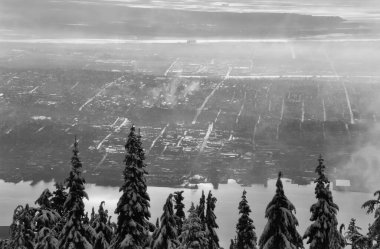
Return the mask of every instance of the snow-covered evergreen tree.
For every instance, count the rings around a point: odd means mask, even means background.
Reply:
[[[51,200],[49,199],[53,196],[52,195],[49,189],[45,189],[41,195],[35,202],[36,205],[37,203],[40,207],[37,211],[33,221],[34,221],[36,230],[38,231],[43,228],[48,228],[50,229],[54,227],[61,218],[59,214],[56,210],[52,209]]]
[[[370,249],[374,248],[374,240],[372,238],[372,232],[371,230],[373,229],[371,225],[372,224],[369,224],[368,231],[366,236],[367,240],[367,243],[366,248]]]
[[[87,225],[91,224],[90,223],[90,219],[88,215],[88,212],[86,212],[83,218],[83,223]]]
[[[183,249],[204,249],[208,248],[208,241],[206,233],[203,229],[203,225],[198,215],[198,213],[194,206],[193,202],[190,208],[188,217],[185,221],[182,228],[182,232],[179,238],[181,242],[181,244],[180,248]]]
[[[35,248],[36,249],[59,249],[59,246],[58,248],[59,243],[57,237],[57,233],[53,230],[47,227],[42,227],[37,233],[37,242]]]
[[[319,177],[315,181],[316,184],[315,191],[317,202],[311,206],[310,211],[312,215],[310,219],[313,223],[308,227],[303,237],[304,238],[308,238],[307,243],[310,244],[310,249],[339,249],[345,247],[345,241],[342,235],[337,229],[338,223],[336,216],[339,209],[337,205],[333,201],[332,194],[330,190],[328,178],[325,175],[325,169],[324,160],[321,155],[318,160],[318,165],[315,170]]]
[[[103,206],[105,203],[103,200],[100,205],[98,210],[98,214],[96,216],[95,214],[91,215],[93,218],[93,220],[91,224],[96,233],[96,237],[94,245],[94,249],[105,249],[109,248],[113,235],[113,230],[112,226],[108,223],[108,211],[104,210]]]
[[[55,186],[56,190],[52,193],[51,203],[51,207],[56,211],[60,214],[59,215],[63,217],[64,215],[64,204],[67,198],[67,194],[68,195],[65,191],[66,188],[65,187],[62,183],[56,183]]]
[[[216,215],[214,214],[215,204],[217,200],[214,196],[213,198],[211,191],[210,190],[207,199],[207,204],[205,222],[206,233],[208,237],[208,248],[211,249],[215,249],[219,248],[219,239],[217,234],[215,230],[216,228],[217,230],[218,226],[216,222]]]
[[[150,246],[153,249],[173,249],[178,247],[179,243],[177,239],[178,235],[177,230],[176,218],[174,212],[172,200],[173,196],[174,195],[170,194],[167,199],[164,205],[163,209],[163,213],[160,220],[160,224],[159,228],[155,230],[153,234],[152,239]]]
[[[203,225],[205,222],[205,208],[206,200],[205,195],[203,190],[202,189],[202,193],[199,204],[197,207],[197,213]]]
[[[353,218],[352,218],[349,224],[346,234],[345,239],[346,239],[348,243],[347,243],[349,246],[350,244],[352,249],[368,249],[371,247],[368,247],[369,243],[368,242],[368,238],[364,235],[360,233],[361,228],[356,225],[356,220]]]
[[[132,126],[125,146],[126,152],[125,161],[125,168],[123,173],[124,177],[124,182],[120,189],[122,195],[119,200],[115,212],[118,216],[118,224],[115,238],[112,243],[111,248],[115,249],[134,248],[142,248],[146,242],[149,234],[149,230],[154,229],[154,225],[149,222],[150,214],[149,208],[150,206],[149,202],[150,200],[147,190],[145,175],[147,175],[144,152],[142,146],[141,138],[140,134],[136,135],[134,126]]]
[[[89,233],[88,225],[83,224],[84,212],[84,207],[83,198],[88,198],[87,194],[85,191],[85,181],[81,174],[82,164],[78,156],[78,143],[75,137],[73,153],[71,160],[71,170],[68,177],[65,182],[68,190],[68,195],[64,205],[64,211],[66,214],[66,222],[59,236],[59,249],[93,249],[92,243],[93,235]]]
[[[9,247],[9,239],[0,239],[0,249],[8,249]]]
[[[35,208],[30,208],[28,204],[26,204],[25,208],[20,204],[14,211],[13,219],[12,223],[10,227],[10,239],[8,244],[9,248],[22,249],[34,249],[35,245],[35,236],[33,222],[33,218],[35,214],[36,210]]]
[[[236,245],[233,239],[232,240],[231,238],[230,243],[229,249],[236,249]]]
[[[89,221],[91,225],[92,225],[95,220],[95,219],[97,215],[95,214],[95,210],[93,206],[92,209],[92,213],[91,211],[90,221]]]
[[[236,245],[237,249],[256,249],[257,239],[257,237],[255,231],[255,226],[253,225],[253,221],[250,217],[249,214],[252,212],[248,203],[246,195],[247,192],[244,190],[243,192],[242,199],[239,204],[239,214],[241,215],[236,226],[237,239],[237,243]]]
[[[45,189],[39,198],[34,202],[40,206],[36,213],[34,217],[33,222],[35,226],[36,234],[37,234],[36,249],[58,249],[57,232],[53,229],[56,225],[61,219],[61,217],[56,210],[52,209],[51,200],[52,195],[49,189]]]
[[[51,199],[52,195],[49,189],[45,189],[41,194],[39,198],[35,201],[35,204],[37,204],[42,208],[51,208],[51,202],[50,197]]]
[[[159,222],[159,218],[157,216],[156,223],[156,228],[159,228],[160,227]]]
[[[375,221],[369,226],[369,238],[370,240],[375,242],[375,243],[372,248],[380,248],[380,190],[379,190],[374,193],[375,199],[369,200],[365,202],[362,206],[362,208],[366,209],[367,214],[375,213],[374,214]]]
[[[51,205],[51,209],[57,212],[60,216],[60,218],[56,223],[52,230],[54,230],[55,234],[59,235],[61,232],[66,222],[66,214],[64,211],[64,204],[67,198],[68,194],[67,194],[65,186],[61,183],[56,183],[55,186],[55,191],[53,191],[52,196],[50,200]]]
[[[298,226],[298,222],[294,214],[295,212],[295,206],[289,201],[285,195],[281,178],[282,175],[280,171],[276,184],[276,194],[267,206],[265,213],[265,217],[269,220],[268,221],[260,238],[259,243],[260,249],[294,249],[303,248],[302,240],[296,228]]]
[[[184,200],[184,197],[182,195],[184,191],[178,191],[174,193],[174,197],[175,203],[174,208],[176,211],[175,213],[177,226],[178,232],[178,234],[181,234],[182,230],[182,226],[185,219],[185,214],[184,210],[185,206],[182,201]]]

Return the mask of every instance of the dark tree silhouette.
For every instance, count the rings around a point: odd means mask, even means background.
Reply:
[[[157,216],[156,223],[156,228],[159,228],[160,227],[159,222],[159,218]]]
[[[92,209],[89,222],[91,225],[94,223],[95,219],[97,216],[97,214],[95,214],[95,210],[93,206]],[[103,203],[102,201],[101,204]]]
[[[205,206],[206,200],[205,195],[203,190],[202,189],[202,194],[200,199],[199,206],[197,208],[197,213],[203,225],[205,222]]]
[[[9,239],[0,239],[0,249],[5,249],[9,248]]]
[[[178,191],[174,193],[174,197],[175,203],[174,208],[176,211],[175,213],[177,226],[178,232],[178,234],[181,234],[182,230],[182,226],[185,219],[185,214],[184,210],[185,206],[182,201],[184,200],[184,197],[182,195],[184,191]]]
[[[236,247],[236,245],[233,239],[232,240],[231,238],[230,243],[229,249],[235,249]]]

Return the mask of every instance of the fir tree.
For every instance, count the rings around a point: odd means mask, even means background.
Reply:
[[[4,239],[0,239],[0,249],[8,249],[9,247],[9,240],[7,239],[2,240]]]
[[[111,222],[112,216],[110,216],[109,215],[107,224],[112,227],[115,232],[117,228],[117,224],[115,222]]]
[[[40,229],[37,234],[37,243],[35,249],[58,249],[59,242],[58,241],[56,232],[53,230],[48,228],[48,227],[44,227]]]
[[[159,228],[160,227],[159,222],[159,218],[157,216],[156,223],[156,228]]]
[[[205,221],[206,233],[208,237],[208,248],[210,249],[214,249],[219,248],[219,239],[217,234],[215,230],[216,228],[217,230],[218,226],[216,222],[216,215],[214,214],[215,204],[217,200],[214,196],[213,198],[210,190],[207,199],[207,205]]]
[[[88,216],[88,212],[86,212],[84,217],[83,218],[83,222],[84,224],[89,225],[90,223],[90,218]]]
[[[91,215],[93,218],[92,226],[95,231],[96,235],[96,237],[94,245],[94,249],[108,249],[111,242],[113,234],[113,230],[112,226],[108,222],[108,211],[104,210],[103,206],[105,203],[103,200],[100,205],[98,210],[98,214],[96,216],[95,214]]]
[[[233,239],[232,240],[231,238],[230,243],[229,249],[235,249],[236,247],[236,246]]]
[[[185,206],[182,201],[184,200],[184,197],[182,195],[184,191],[178,191],[174,193],[174,196],[175,204],[174,208],[176,211],[175,213],[178,232],[179,235],[182,231],[182,229],[183,221],[186,219],[184,210]]]
[[[55,234],[59,235],[61,232],[66,222],[66,214],[64,210],[64,204],[67,198],[68,194],[67,194],[65,186],[61,183],[56,183],[55,186],[55,191],[53,191],[52,196],[50,200],[52,210],[56,211],[60,216],[60,218],[57,222],[53,228]]]
[[[280,171],[276,184],[276,193],[272,200],[267,206],[265,213],[265,217],[269,220],[268,221],[260,238],[259,243],[260,249],[292,249],[303,248],[301,236],[299,234],[296,229],[298,222],[294,214],[295,212],[295,208],[293,204],[288,200],[284,193],[283,186],[281,179],[281,173]]]
[[[241,215],[236,226],[237,238],[237,243],[236,247],[239,249],[256,249],[257,239],[257,237],[255,231],[255,227],[253,224],[253,220],[248,215],[252,212],[249,205],[246,196],[247,191],[246,193],[245,189],[243,192],[242,199],[239,204],[238,210]]]
[[[35,216],[34,219],[35,226],[38,231],[43,228],[48,228],[50,229],[54,227],[61,218],[57,211],[55,211],[52,207],[50,199],[52,195],[49,189],[45,189],[41,195],[35,202],[36,205],[37,203],[40,207],[37,211]],[[45,230],[44,235],[46,232]]]
[[[357,226],[356,225],[356,220],[353,218],[352,218],[349,224],[346,234],[345,239],[349,242],[347,243],[349,246],[350,244],[352,249],[367,249],[368,244],[368,240],[367,237],[360,233],[361,228]]]
[[[93,206],[92,208],[92,213],[91,211],[90,221],[89,221],[91,225],[93,224],[96,218],[95,210]]]
[[[37,204],[42,208],[46,208],[50,209],[51,207],[51,203],[50,199],[52,196],[52,195],[49,189],[45,189],[40,196],[35,202],[35,204]]]
[[[35,226],[37,237],[36,249],[58,249],[57,232],[53,229],[56,225],[61,219],[61,217],[56,210],[52,209],[51,200],[52,195],[49,189],[45,189],[41,195],[36,201],[35,203],[39,205],[40,207],[36,212],[34,217],[33,222]]]
[[[367,239],[366,248],[371,249],[374,247],[374,242],[371,235],[372,233],[372,228],[371,224],[369,224],[368,231],[367,235],[366,236]]]
[[[204,230],[203,231],[203,226],[198,214],[197,210],[194,208],[194,204],[192,202],[188,217],[184,222],[182,229],[182,232],[179,238],[181,242],[181,244],[180,248],[187,249],[206,249],[208,246],[208,241],[207,236]]]
[[[37,209],[31,208],[26,204],[25,208],[20,205],[14,210],[13,221],[10,227],[10,235],[9,248],[32,249],[34,249],[35,245],[35,238],[34,227],[32,221]]]
[[[63,217],[64,215],[64,203],[66,202],[67,196],[68,195],[65,191],[65,186],[61,183],[56,183],[55,186],[56,190],[52,193],[51,203],[51,207],[56,211],[60,214],[59,215]]]
[[[115,212],[118,216],[118,223],[115,240],[112,243],[111,248],[117,249],[130,248],[142,248],[146,242],[149,234],[149,229],[154,229],[154,225],[149,223],[150,214],[149,209],[150,205],[149,203],[150,199],[148,194],[145,176],[147,173],[144,161],[145,157],[141,141],[141,136],[135,134],[135,127],[132,125],[125,148],[126,149],[125,164],[125,168],[123,173],[124,177],[124,184],[121,186],[120,191],[122,195],[119,200]]]
[[[374,214],[375,221],[369,226],[369,238],[373,241],[375,241],[375,245],[372,246],[375,248],[380,248],[380,190],[379,190],[374,193],[374,195],[376,199],[369,200],[365,202],[362,206],[363,209],[366,209],[367,214],[375,213]]]
[[[87,194],[85,191],[85,181],[81,174],[82,164],[78,156],[78,143],[75,137],[73,153],[71,160],[71,170],[69,176],[65,181],[67,189],[69,190],[67,198],[64,204],[64,211],[67,215],[65,224],[60,234],[59,241],[59,248],[62,249],[89,249],[93,248],[91,242],[92,238],[88,233],[88,225],[83,224],[84,212],[84,207],[83,198],[88,198]]]
[[[329,181],[324,172],[325,170],[324,160],[321,155],[318,160],[319,163],[315,170],[319,177],[315,181],[316,184],[315,191],[317,202],[311,206],[310,211],[312,215],[310,219],[313,223],[308,227],[303,237],[308,238],[307,243],[310,244],[310,249],[337,249],[344,248],[345,242],[341,233],[337,230],[338,222],[336,216],[339,209],[337,205],[333,202],[333,198],[329,186]]]
[[[202,191],[202,195],[200,199],[199,206],[197,206],[197,213],[200,219],[203,224],[205,223],[205,206],[206,200],[205,195],[203,189]]]
[[[151,245],[151,249],[172,249],[176,248],[179,244],[177,237],[178,235],[176,225],[176,221],[174,213],[172,199],[173,197],[171,193],[167,199],[165,204],[163,208],[163,213],[161,217],[160,223],[160,227],[153,233]]]

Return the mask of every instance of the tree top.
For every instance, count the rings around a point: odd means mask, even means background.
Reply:
[[[74,155],[77,155],[79,151],[78,146],[78,142],[77,137],[78,136],[74,135],[74,139],[73,150]]]
[[[281,170],[278,174],[278,178],[276,184],[277,190],[276,188],[276,193],[282,195],[284,195],[283,185],[281,180],[282,174]]]

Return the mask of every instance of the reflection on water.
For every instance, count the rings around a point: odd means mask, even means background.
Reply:
[[[235,227],[238,217],[238,206],[243,188],[233,180],[229,180],[227,184],[219,184],[218,189],[214,190],[212,184],[200,184],[198,189],[183,189],[184,193],[186,209],[189,208],[191,202],[198,203],[202,189],[207,193],[210,189],[218,199],[216,207],[217,222],[219,226],[218,232],[221,244],[224,248],[228,248],[230,239],[235,236]],[[8,183],[0,180],[0,198],[1,208],[0,225],[9,225],[11,222],[13,211],[17,204],[33,204],[45,188],[54,189],[54,183],[39,182],[31,187],[30,182]],[[373,218],[365,214],[364,210],[360,208],[363,202],[373,197],[371,193],[343,192],[333,191],[334,201],[338,204],[341,210],[338,215],[338,222],[348,224],[351,217],[355,217],[365,232],[368,225]],[[300,223],[299,231],[302,235],[309,223],[310,214],[309,208],[315,201],[313,184],[301,185],[292,184],[290,180],[283,179],[286,196],[293,202],[297,209],[296,216]],[[244,187],[247,191],[247,197],[253,213],[254,222],[257,234],[260,235],[265,225],[264,213],[266,206],[273,196],[275,192],[275,180],[271,179],[266,186],[262,185],[253,185],[248,187]],[[93,206],[97,207],[103,199],[106,203],[106,207],[112,215],[120,195],[118,191],[119,187],[108,187],[98,186],[94,184],[87,184],[86,189],[90,199],[85,201],[86,209],[90,213]],[[151,199],[151,214],[153,223],[161,214],[163,205],[167,196],[178,189],[163,187],[148,187],[148,191]]]

